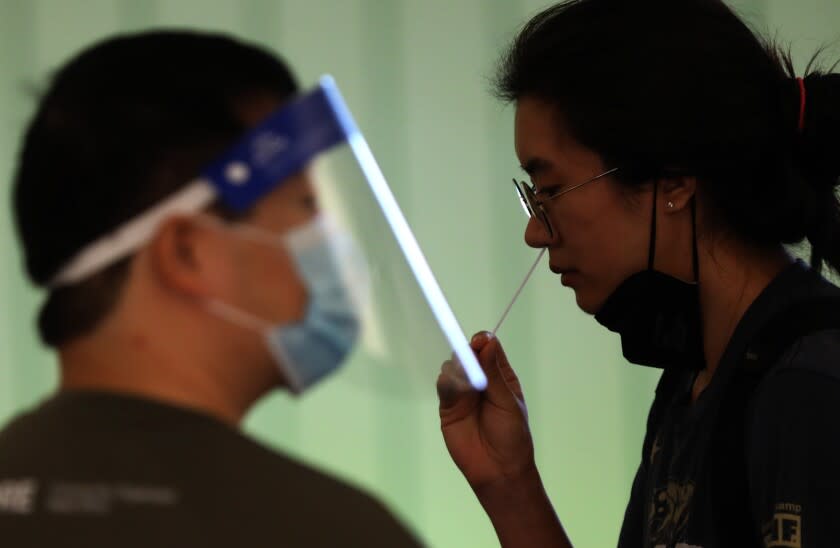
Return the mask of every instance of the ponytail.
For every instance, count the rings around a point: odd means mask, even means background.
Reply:
[[[828,73],[817,70],[811,70],[809,65],[806,77],[797,82],[797,105],[801,105],[797,130],[795,158],[796,169],[805,197],[805,208],[808,214],[806,226],[806,236],[811,248],[811,263],[813,268],[820,271],[824,263],[840,274],[840,203],[837,197],[837,188],[840,177],[840,74]]]

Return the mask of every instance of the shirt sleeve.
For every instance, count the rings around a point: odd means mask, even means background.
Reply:
[[[752,516],[765,548],[811,548],[834,547],[840,545],[838,522],[840,518],[840,401],[840,381],[830,375],[799,369],[784,369],[765,379],[756,392],[748,419],[747,456]]]

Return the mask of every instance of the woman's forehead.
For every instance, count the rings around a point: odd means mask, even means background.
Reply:
[[[567,173],[571,175],[579,171],[586,173],[602,168],[603,163],[599,155],[593,150],[586,147],[578,142],[565,127],[562,117],[558,115],[556,108],[538,99],[524,98],[517,102],[515,125],[515,143],[516,153],[523,169],[531,175],[555,173],[561,175]]]

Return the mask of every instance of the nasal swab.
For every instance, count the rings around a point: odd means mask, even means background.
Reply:
[[[506,318],[509,312],[527,283],[545,252],[547,248],[543,248],[540,252],[536,260],[533,264],[508,305],[492,332],[493,337],[494,336]]]

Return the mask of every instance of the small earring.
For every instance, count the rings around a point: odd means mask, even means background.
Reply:
[[[666,207],[669,209],[673,209],[674,207],[674,203],[672,201],[668,201],[666,204]]]

